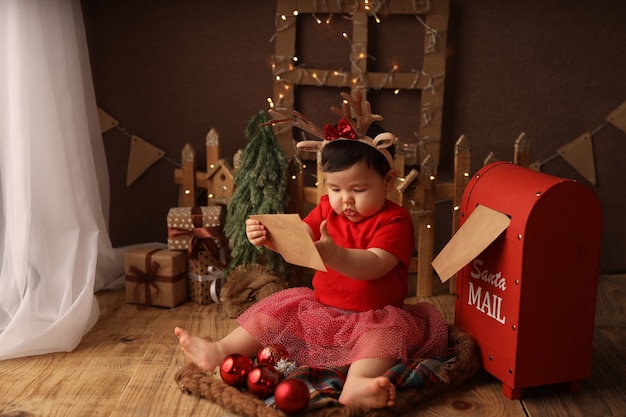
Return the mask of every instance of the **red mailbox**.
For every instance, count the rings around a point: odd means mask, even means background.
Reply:
[[[581,381],[590,377],[593,333],[601,238],[602,214],[598,199],[589,188],[579,183],[534,171],[506,162],[496,162],[483,167],[470,181],[464,192],[461,209],[461,227],[480,204],[510,217],[510,225],[485,249],[458,273],[455,324],[475,338],[480,350],[484,368],[503,383],[503,393],[510,399],[520,398],[522,388],[565,382],[571,391],[579,391]]]

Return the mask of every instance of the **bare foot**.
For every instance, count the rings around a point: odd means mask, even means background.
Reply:
[[[340,403],[347,406],[361,406],[371,408],[380,408],[388,406],[390,407],[395,404],[396,395],[396,391],[395,387],[388,378],[381,376],[373,378],[354,378],[346,381],[339,399]]]
[[[189,360],[205,371],[213,371],[220,363],[223,358],[222,357],[216,344],[205,339],[192,335],[182,328],[176,327],[174,331],[182,347],[182,350]]]

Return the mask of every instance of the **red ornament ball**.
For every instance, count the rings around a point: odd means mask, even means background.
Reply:
[[[310,395],[307,385],[301,380],[292,378],[288,378],[279,383],[275,390],[274,397],[276,405],[280,410],[287,414],[297,413],[303,411],[308,407]]]
[[[249,392],[261,399],[265,399],[269,397],[273,394],[276,387],[279,383],[281,379],[280,373],[275,369],[273,365],[263,364],[253,368],[248,374],[247,385]]]
[[[246,356],[241,354],[233,354],[227,356],[222,362],[220,366],[220,376],[225,383],[232,386],[245,386],[247,380],[248,374],[253,367],[252,360]]]
[[[283,346],[279,344],[270,344],[260,349],[257,355],[258,364],[264,364],[275,365],[282,359],[288,359],[288,353],[287,349]]]

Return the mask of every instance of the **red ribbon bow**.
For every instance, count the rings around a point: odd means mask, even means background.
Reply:
[[[168,229],[168,237],[172,238],[177,237],[185,236],[189,237],[188,250],[187,256],[189,260],[197,257],[197,252],[201,246],[215,257],[219,258],[219,249],[213,238],[223,241],[219,227],[212,227],[208,228],[200,227],[195,227],[190,230],[186,229],[172,228]]]
[[[201,246],[212,254],[215,258],[220,259],[219,248],[213,239],[217,239],[224,246],[226,239],[221,232],[220,227],[202,227],[203,216],[200,207],[192,207],[191,216],[194,227],[192,229],[168,228],[168,238],[172,238],[185,236],[189,237],[187,259],[193,259],[197,257],[197,253]]]
[[[348,120],[344,118],[341,118],[336,127],[332,125],[328,124],[324,126],[324,131],[325,139],[330,141],[341,138],[348,139],[358,139],[358,135]]]

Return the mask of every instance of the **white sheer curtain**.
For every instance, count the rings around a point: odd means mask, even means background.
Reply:
[[[88,59],[84,28],[79,0],[0,0],[0,204],[2,208],[0,220],[0,360],[58,351],[71,351],[97,320],[99,309],[93,293],[99,289],[115,285],[122,271],[121,254],[112,249],[107,231],[108,177]]]

